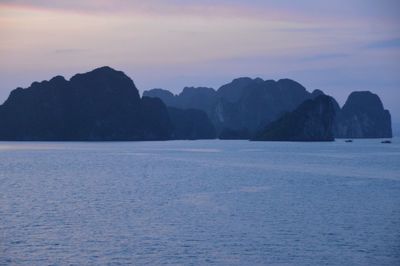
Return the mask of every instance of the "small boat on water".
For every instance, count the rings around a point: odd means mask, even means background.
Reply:
[[[349,139],[344,141],[347,143],[350,143],[354,141],[350,139]]]
[[[385,141],[381,141],[381,143],[385,144],[389,144],[393,142],[389,140],[383,140]]]

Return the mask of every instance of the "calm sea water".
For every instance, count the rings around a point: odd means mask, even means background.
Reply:
[[[333,143],[296,143],[229,141],[113,142],[105,143],[66,143],[0,142],[0,264],[23,265],[94,265],[157,264],[205,265],[209,264],[226,265],[400,265],[400,139],[395,139],[393,144],[381,144],[379,140],[357,140],[353,143],[345,143],[341,140]]]

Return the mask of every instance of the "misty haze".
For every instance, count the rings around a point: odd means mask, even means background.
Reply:
[[[0,265],[400,265],[400,93],[400,38],[399,3],[394,0],[283,1],[203,0],[96,1],[0,0]]]

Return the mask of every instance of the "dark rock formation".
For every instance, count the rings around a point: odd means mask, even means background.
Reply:
[[[315,98],[321,95],[325,95],[323,91],[317,89],[315,90],[311,93],[312,98]]]
[[[214,111],[218,98],[215,90],[211,88],[203,87],[185,87],[181,93],[177,95],[174,95],[170,92],[166,90],[160,89],[153,89],[148,91],[144,91],[143,96],[154,97],[159,98],[169,107],[173,107],[181,109],[195,109],[200,110],[206,113],[211,120],[214,116]]]
[[[288,112],[292,111],[307,99],[313,99],[325,94],[320,90],[315,90],[311,93],[298,83],[289,79],[283,79],[278,81],[246,78],[238,78],[214,91],[209,88],[185,88],[181,94],[173,95],[167,91],[159,89],[151,90],[143,94],[160,98],[168,106],[183,108],[193,108],[205,111],[216,128],[219,139],[249,139],[266,126]],[[351,94],[348,100],[341,110],[337,102],[332,99],[337,116],[334,129],[334,136],[341,138],[384,138],[392,136],[390,113],[385,110],[378,96],[368,92],[356,92]]]
[[[178,101],[177,97],[174,94],[167,90],[157,88],[148,91],[144,91],[143,96],[145,97],[158,98],[162,100],[167,106],[176,106]]]
[[[328,96],[320,95],[314,99],[310,99],[301,104],[297,109],[292,112],[287,113],[277,120],[269,124],[254,140],[271,141],[334,141],[333,129],[335,116],[335,106],[334,99]]]
[[[391,117],[389,111],[384,109],[383,105],[378,95],[372,93],[368,91],[352,92],[338,115],[335,127],[335,137],[342,138],[392,138]]]
[[[11,92],[10,96],[0,108],[0,140],[6,140],[149,140],[161,140],[170,138],[172,127],[165,105],[159,99],[140,99],[139,93],[131,79],[122,72],[114,70],[108,67],[103,67],[84,74],[77,74],[68,81],[59,75],[49,81],[35,82],[27,89],[19,88]]]
[[[143,96],[160,98],[167,106],[174,107],[182,109],[195,109],[202,110],[206,112],[213,108],[217,99],[217,95],[215,90],[211,88],[203,87],[185,87],[181,93],[177,95],[174,95],[170,92],[166,90],[160,89],[153,89],[148,91],[144,91]]]
[[[213,120],[218,122],[223,130],[244,131],[248,131],[248,136],[244,135],[245,139],[254,134],[271,122],[275,120],[286,112],[292,111],[300,104],[307,99],[311,98],[311,94],[302,86],[297,82],[287,79],[277,81],[269,80],[265,81],[259,78],[251,80],[242,78],[222,87],[217,91],[221,99],[215,110],[215,116]],[[240,96],[230,97],[225,97],[228,95],[227,88],[236,91],[241,91],[234,94]]]
[[[260,78],[252,79],[248,77],[243,77],[235,79],[233,81],[220,87],[218,90],[218,95],[222,98],[228,102],[234,103],[239,101],[244,93],[247,87],[257,84],[261,84],[265,81]]]
[[[0,140],[155,140],[178,139],[208,139],[218,137],[222,139],[249,139],[258,135],[257,139],[292,140],[331,140],[329,119],[332,113],[337,113],[333,131],[335,136],[341,138],[385,138],[392,137],[391,120],[389,112],[385,110],[378,96],[369,92],[353,92],[342,109],[333,98],[324,95],[322,91],[316,90],[311,93],[298,83],[289,79],[283,79],[278,81],[246,78],[236,79],[216,90],[204,87],[186,87],[178,96],[160,88],[144,92],[145,97],[141,98],[132,80],[122,72],[107,67],[103,67],[84,74],[77,74],[68,81],[59,75],[48,81],[35,82],[27,89],[18,88],[10,93],[9,97],[0,108]],[[324,104],[328,98],[329,104]],[[262,135],[257,134],[262,130]]]
[[[253,79],[249,78],[239,78],[221,87],[216,91],[209,88],[186,88],[179,94],[174,96],[167,91],[159,89],[145,91],[143,95],[147,96],[158,97],[168,106],[187,109],[188,108],[198,109],[206,112],[215,127],[220,138],[236,139],[238,138],[247,139],[286,112],[294,110],[300,104],[307,99],[313,98],[323,93],[321,91],[309,92],[300,84],[290,79],[284,79],[277,81],[269,80],[265,81],[260,78]]]
[[[173,125],[166,106],[161,100],[156,98],[142,97],[141,102],[141,121],[143,125],[143,140],[167,140],[171,139],[173,132]]]
[[[214,127],[212,123],[209,119],[206,113],[200,110],[194,109],[180,109],[172,107],[169,107],[168,110],[173,126],[172,139],[184,139],[188,140],[203,139],[216,139],[216,132]]]
[[[192,108],[201,110],[205,111],[209,110],[214,106],[216,99],[216,92],[214,89],[205,87],[185,87],[179,95],[179,103],[181,108]]]

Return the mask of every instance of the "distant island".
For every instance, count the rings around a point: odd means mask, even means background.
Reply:
[[[326,95],[320,89],[309,93],[301,84],[289,79],[283,79],[278,81],[246,78],[239,78],[217,89],[201,87],[186,87],[178,96],[164,89],[146,90],[141,98],[133,81],[126,75],[109,67],[101,67],[87,73],[74,75],[69,81],[59,75],[47,81],[35,82],[27,89],[18,88],[12,91],[8,98],[0,108],[0,140],[15,141],[115,141],[201,139],[245,139],[271,141],[331,141],[337,138],[392,138],[391,117],[389,111],[385,110],[379,96],[367,91],[352,92],[343,107],[339,106],[335,99]]]
[[[320,95],[313,99],[308,99],[292,112],[288,112],[275,121],[268,124],[265,129],[260,132],[253,140],[264,141],[334,141],[334,126],[337,104],[333,98],[325,95]]]

